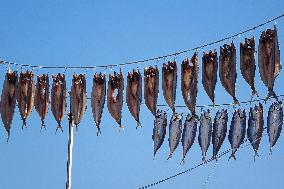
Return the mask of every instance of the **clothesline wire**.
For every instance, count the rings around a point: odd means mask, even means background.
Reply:
[[[218,40],[203,44],[195,47],[180,51],[160,56],[149,58],[147,59],[134,61],[121,63],[119,64],[100,65],[94,66],[49,66],[35,65],[23,64],[1,60],[0,59],[0,64],[5,64],[18,66],[23,67],[37,68],[50,69],[86,69],[105,68],[109,68],[122,66],[135,64],[146,63],[144,62],[154,61],[166,58],[171,57],[190,52],[191,51],[195,51],[202,48],[216,44],[217,44],[226,40],[234,38],[248,32],[253,31],[265,25],[284,17],[284,13],[282,14],[264,22],[258,25],[252,27],[243,31],[237,33],[230,36],[225,37]]]

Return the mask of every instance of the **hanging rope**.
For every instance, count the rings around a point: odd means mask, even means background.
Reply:
[[[216,161],[214,165],[206,179],[201,188],[202,189],[204,189],[209,181],[209,179],[210,179],[218,164],[218,161]]]
[[[38,68],[49,69],[85,69],[106,68],[110,68],[128,65],[137,64],[143,63],[151,61],[159,61],[160,59],[164,59],[169,57],[173,57],[178,55],[187,53],[191,51],[195,51],[202,48],[216,44],[217,44],[226,40],[234,38],[242,35],[242,34],[250,32],[265,25],[284,17],[284,13],[271,19],[258,25],[252,27],[243,31],[237,33],[220,39],[215,41],[214,41],[185,50],[179,51],[165,55],[155,57],[142,60],[140,60],[128,62],[117,64],[102,65],[92,66],[47,66],[35,65],[23,64],[12,62],[2,60],[1,59],[0,64],[7,64],[14,65],[22,67]]]

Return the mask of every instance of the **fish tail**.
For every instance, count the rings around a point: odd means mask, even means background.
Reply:
[[[141,128],[142,128],[142,126],[140,122],[138,120],[137,123],[136,129]]]
[[[121,130],[124,131],[124,126],[121,124],[120,123],[118,131],[120,132]]]
[[[254,86],[250,89],[252,89],[252,96],[253,96],[257,95],[255,96],[259,97],[258,93],[255,88]]]
[[[100,127],[97,127],[97,137],[100,133],[101,135],[101,132]]]
[[[236,97],[233,97],[234,103],[234,105],[240,105],[240,104]]]
[[[57,127],[56,130],[55,135],[57,132],[59,128],[62,132],[63,134],[63,129],[60,122],[59,122]]]
[[[172,159],[172,153],[168,156],[167,160]]]
[[[23,120],[22,129],[24,129],[24,127],[27,128],[27,125],[25,117],[24,119],[23,117],[22,122]]]
[[[206,157],[204,155],[202,158],[203,163],[204,162],[206,162]]]
[[[180,165],[185,165],[185,157],[183,157],[180,163]]]
[[[232,152],[232,153],[229,158],[228,160],[230,160],[232,157],[235,161],[236,159],[235,152]]]
[[[44,128],[46,131],[46,127],[45,124],[44,119],[41,119],[41,130]]]
[[[265,104],[269,98],[272,97],[275,99],[277,99],[275,100],[279,102],[279,100],[276,94],[273,90],[269,90],[268,93],[267,97],[265,99]]]
[[[273,147],[271,145],[269,155],[272,155],[272,149]]]
[[[7,144],[9,143],[10,135],[10,131],[7,131],[7,136],[6,140]]]
[[[254,159],[254,163],[256,161],[256,157],[259,157],[259,155],[257,151],[255,149]]]

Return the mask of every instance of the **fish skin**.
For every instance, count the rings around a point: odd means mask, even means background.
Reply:
[[[156,111],[157,102],[159,91],[159,71],[157,66],[153,67],[151,65],[148,69],[147,66],[144,70],[144,97],[145,103],[147,107],[151,112],[155,117]]]
[[[218,61],[217,52],[215,49],[214,52],[210,50],[209,53],[203,52],[202,63],[202,81],[203,87],[209,97],[213,103],[214,105],[215,103],[215,90],[217,79]]]
[[[181,138],[182,132],[182,115],[178,114],[179,113],[174,112],[171,118],[169,126],[169,137],[168,142],[169,140],[170,153],[168,158],[166,159],[171,159],[173,154],[179,143]]]
[[[281,133],[283,122],[283,111],[282,102],[274,102],[270,107],[268,112],[267,123],[267,132],[269,136],[270,150],[270,154],[272,154],[272,149],[276,143]]]
[[[236,160],[235,154],[237,150],[244,141],[245,136],[246,132],[246,113],[244,109],[243,111],[239,109],[237,110],[235,110],[235,111],[232,118],[229,133],[228,138],[231,145],[232,152],[230,157],[228,159],[233,158]]]
[[[156,154],[158,150],[162,145],[163,144],[166,133],[167,123],[167,113],[164,111],[157,110],[156,116],[155,116],[153,132],[152,138],[154,143],[154,159],[156,155]]]
[[[197,99],[198,85],[197,87],[198,81],[198,57],[197,53],[196,54],[195,52],[190,61],[187,57],[187,59],[183,60],[181,68],[181,85],[182,95],[186,105],[193,115],[194,113],[195,115],[196,97]]]
[[[141,127],[141,125],[139,117],[140,107],[142,100],[142,77],[139,71],[140,70],[133,70],[133,72],[129,72],[127,78],[126,96],[126,100],[128,108],[131,114],[134,118],[136,120],[137,124],[136,128]]]
[[[78,128],[78,126],[82,119],[85,113],[87,107],[86,104],[87,97],[86,88],[86,79],[85,74],[81,74],[77,75],[78,74],[73,74],[70,96],[70,107],[72,118],[76,127],[76,131]]]
[[[181,143],[182,141],[183,151],[183,155],[182,162],[184,162],[187,153],[194,143],[196,136],[197,129],[198,117],[194,114],[192,115],[188,114],[184,123],[184,125],[183,129]]]
[[[170,62],[172,61],[168,61],[168,64],[164,63],[162,69],[162,83],[163,95],[166,102],[173,112],[175,112],[175,104],[176,96],[177,78],[177,66],[176,61]]]
[[[230,44],[232,45],[224,44],[222,48],[222,46],[220,46],[219,68],[219,74],[220,80],[222,85],[225,89],[233,98],[235,104],[237,104],[239,103],[236,97],[235,90],[235,85],[237,76],[236,69],[236,49],[233,42]]]
[[[246,38],[244,43],[241,42],[240,45],[240,67],[241,73],[246,82],[250,85],[252,92],[252,96],[257,95],[257,92],[255,88],[255,72],[256,68],[255,55],[255,41],[254,37],[250,38],[251,39]]]
[[[27,127],[26,122],[26,120],[32,111],[32,109],[34,105],[35,87],[34,80],[34,75],[32,71],[27,71],[25,72],[21,72],[20,74],[18,86],[17,90],[17,98],[18,106],[21,118],[23,122],[22,129],[25,127]]]
[[[258,157],[258,151],[259,145],[261,141],[262,135],[264,128],[263,105],[262,107],[262,104],[260,102],[259,105],[255,105],[253,109],[252,106],[250,109],[248,123],[247,133],[247,137],[253,147],[255,153],[254,156],[254,161],[256,158],[257,155]]]
[[[97,130],[97,136],[100,132],[101,133],[100,125],[104,107],[106,96],[106,75],[101,73],[96,73],[93,78],[93,84],[91,96],[91,103],[93,116],[96,124]]]
[[[206,157],[206,154],[208,149],[210,145],[212,134],[212,120],[210,110],[206,110],[208,111],[202,111],[200,119],[199,133],[198,140],[202,153],[202,161],[205,161]]]
[[[281,64],[280,63],[280,53],[278,39],[277,30],[275,25],[273,29],[268,29],[265,31],[263,31],[261,35],[259,40],[258,53],[258,63],[261,79],[265,85],[268,89],[268,94],[266,98],[267,99],[272,96],[273,97],[277,100],[278,100],[273,88],[274,88],[274,83],[276,78],[279,74],[282,68]]]
[[[53,80],[51,92],[51,110],[56,121],[58,125],[56,129],[56,133],[59,128],[63,133],[63,131],[61,123],[64,117],[66,109],[66,83],[65,74],[60,74],[60,73],[56,75],[52,75]]]
[[[35,92],[34,104],[35,108],[39,115],[41,119],[41,129],[44,128],[46,128],[45,125],[44,121],[48,112],[50,98],[49,95],[49,78],[48,74],[45,74],[37,76],[37,82]]]
[[[9,71],[8,71],[5,76],[5,81],[4,79],[1,97],[1,117],[2,121],[7,133],[7,142],[9,141],[10,135],[11,124],[13,119],[13,116],[15,111],[17,95],[18,81],[18,75],[16,71],[13,72]]]
[[[122,112],[123,102],[123,98],[124,80],[123,75],[121,69],[119,73],[114,72],[114,74],[109,74],[108,88],[107,93],[107,103],[108,109],[111,115],[116,121],[119,125],[119,128],[123,128],[123,126],[121,122]],[[117,94],[115,97],[115,92],[117,89]]]

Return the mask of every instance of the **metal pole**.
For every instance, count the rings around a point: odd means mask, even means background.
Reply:
[[[72,168],[72,158],[73,142],[73,132],[74,128],[73,125],[73,121],[71,113],[68,114],[69,123],[68,146],[68,151],[67,168],[67,174],[66,189],[71,189],[71,184]]]

